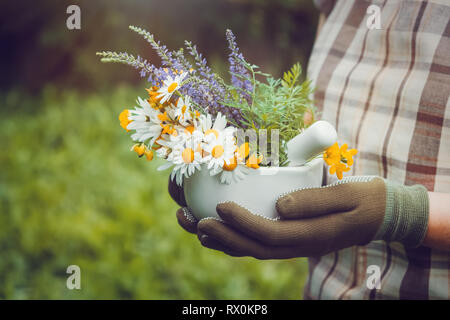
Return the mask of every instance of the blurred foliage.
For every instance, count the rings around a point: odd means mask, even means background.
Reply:
[[[123,51],[140,54],[159,65],[159,60],[149,47],[147,43],[128,29],[130,24],[142,27],[153,33],[171,49],[181,47],[184,39],[193,41],[220,73],[224,71],[227,52],[224,29],[231,28],[237,36],[239,44],[248,61],[264,67],[263,71],[271,73],[277,78],[295,62],[300,61],[304,68],[314,39],[318,13],[310,0],[107,0],[57,0],[21,0],[17,1],[0,1],[0,42],[3,48],[0,52],[0,60],[2,64],[2,76],[0,80],[0,91],[19,86],[33,93],[38,93],[46,85],[50,83],[58,87],[73,87],[85,91],[96,91],[103,87],[111,88],[120,83],[139,83],[137,73],[125,66],[108,66],[99,64],[95,52],[104,50]],[[81,30],[67,30],[66,25],[66,7],[72,3],[81,7]]]
[[[145,91],[119,87],[112,91],[101,92],[83,97],[73,91],[60,91],[48,87],[39,98],[28,98],[18,91],[2,97],[3,105],[0,111],[0,134],[4,152],[0,153],[0,271],[0,298],[19,299],[98,299],[103,298],[120,299],[219,299],[296,299],[301,297],[307,269],[306,260],[260,261],[248,258],[235,258],[201,247],[195,236],[187,233],[178,226],[175,216],[176,204],[170,200],[167,191],[168,172],[156,172],[157,163],[138,158],[130,150],[130,140],[124,130],[119,127],[117,116],[123,106],[129,106],[139,94],[145,97]],[[81,290],[67,290],[66,285],[66,268],[73,263],[81,267]]]

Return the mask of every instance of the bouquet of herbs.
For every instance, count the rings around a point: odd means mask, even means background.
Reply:
[[[300,64],[295,64],[280,80],[260,71],[257,66],[246,61],[236,43],[236,39],[230,29],[225,32],[229,48],[229,81],[214,73],[208,65],[206,60],[191,42],[185,40],[185,47],[171,52],[148,32],[138,27],[130,26],[131,29],[144,37],[161,58],[161,66],[156,66],[141,57],[122,52],[97,52],[103,62],[115,62],[124,63],[137,69],[142,77],[146,77],[149,83],[148,95],[145,99],[138,97],[134,109],[125,109],[119,116],[120,124],[127,132],[132,130],[131,139],[135,142],[131,149],[141,157],[152,160],[155,154],[167,162],[158,169],[173,168],[171,176],[180,186],[184,178],[203,168],[210,171],[210,175],[220,175],[220,182],[227,183],[240,180],[251,170],[257,169],[261,166],[288,166],[286,143],[315,121],[315,110],[310,98],[312,89],[309,81],[300,82],[301,70]],[[339,170],[347,170],[347,158],[335,155],[335,149],[329,150],[334,153],[324,159]],[[271,148],[261,148],[261,143],[239,139],[237,133],[242,130],[254,132],[256,136],[265,137],[264,144]],[[345,150],[351,157],[354,152]]]

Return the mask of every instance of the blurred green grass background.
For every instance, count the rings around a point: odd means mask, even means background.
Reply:
[[[2,76],[0,82],[0,137],[2,149],[0,153],[0,299],[300,299],[307,272],[306,260],[260,261],[249,258],[235,258],[201,247],[195,236],[187,233],[178,226],[175,216],[176,206],[167,193],[168,172],[157,172],[158,161],[148,162],[129,151],[131,144],[130,138],[119,125],[118,114],[122,109],[132,107],[137,96],[146,96],[144,85],[135,72],[124,66],[102,65],[95,56],[95,52],[103,49],[124,50],[154,58],[145,42],[128,30],[128,25],[133,23],[151,30],[171,48],[180,46],[184,38],[192,40],[219,71],[224,71],[226,58],[224,28],[231,27],[249,60],[263,66],[263,70],[279,76],[284,69],[300,59],[304,65],[311,46],[316,18],[310,1],[281,0],[161,1],[79,1],[82,12],[82,31],[68,31],[65,27],[67,1],[43,1],[38,4],[32,1],[4,2],[0,5],[0,40],[9,50],[1,50]],[[67,290],[66,285],[66,267],[74,264],[81,267],[81,290]],[[189,21],[189,26],[180,32],[173,32],[172,25]]]
[[[0,132],[6,152],[1,152],[0,195],[0,244],[1,249],[0,270],[0,297],[18,299],[32,298],[57,299],[73,298],[200,299],[266,299],[299,298],[305,278],[306,266],[304,260],[272,261],[259,261],[248,258],[235,258],[201,247],[196,237],[182,230],[175,220],[176,205],[166,193],[168,172],[156,172],[157,161],[148,162],[129,151],[130,141],[124,130],[119,127],[117,116],[121,106],[130,104],[138,94],[146,95],[131,88],[121,87],[113,91],[81,97],[72,91],[58,93],[48,89],[39,100],[24,101],[19,93],[11,93],[6,99],[7,107],[0,112]],[[82,290],[67,290],[65,269],[72,264],[80,265]],[[19,103],[33,108],[10,114],[7,110]]]

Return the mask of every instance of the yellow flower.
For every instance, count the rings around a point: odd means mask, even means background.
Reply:
[[[262,162],[263,158],[262,155],[258,156],[254,152],[249,158],[246,163],[246,166],[250,168],[257,169],[261,166],[258,165]]]
[[[173,124],[162,124],[162,123],[160,124],[163,129],[162,130],[161,135],[167,133],[175,137],[178,134]]]
[[[239,159],[243,160],[247,158],[249,154],[250,148],[249,149],[249,144],[250,143],[246,142],[242,144],[237,148],[237,152]]]
[[[162,98],[163,97],[159,98],[156,97],[160,94],[156,91],[158,91],[160,87],[154,86],[151,88],[145,90],[149,93],[149,99],[147,100],[152,107],[152,108],[156,109],[160,109],[164,107],[163,106],[160,102]]]
[[[146,150],[144,153],[146,157],[147,160],[150,161],[152,160],[154,155],[152,151],[147,149]]]
[[[192,134],[195,129],[194,125],[189,125],[184,129],[185,133],[187,133]]]
[[[336,163],[331,166],[329,171],[331,175],[332,174],[336,174],[339,180],[341,180],[343,177],[343,172],[348,172],[350,169],[350,167],[348,167],[343,163]]]
[[[167,114],[167,111],[163,112],[165,113],[159,114],[157,116],[160,121],[161,121],[160,125],[163,129],[161,134],[163,134],[167,133],[173,136],[177,136],[177,130],[173,127],[175,127],[176,123],[175,121],[171,120]]]
[[[158,114],[157,116],[158,118],[161,122],[168,121],[170,120],[168,116],[166,111],[162,114]]]
[[[324,161],[330,166],[330,174],[336,174],[339,180],[343,178],[343,172],[348,172],[353,164],[353,156],[357,154],[358,151],[356,149],[352,149],[348,150],[348,144],[343,144],[340,148],[337,142],[324,151],[323,157]]]
[[[330,166],[336,163],[339,163],[341,159],[340,151],[338,143],[337,142],[325,150],[323,157],[324,161]]]
[[[348,166],[352,166],[353,164],[353,156],[357,154],[358,150],[354,149],[347,150],[348,146],[349,145],[345,144],[341,146],[340,150],[341,156],[345,161]]]
[[[152,150],[148,149],[144,144],[135,144],[132,148],[133,151],[136,152],[139,157],[145,156],[148,161],[150,161],[152,160],[154,155]]]
[[[129,114],[129,110],[127,109],[126,109],[122,111],[119,116],[120,125],[128,132],[130,131],[127,128],[128,124],[132,122],[132,121],[128,119]]]
[[[133,146],[132,150],[136,152],[140,158],[141,157],[145,154],[146,149],[145,145],[141,144],[137,144]]]

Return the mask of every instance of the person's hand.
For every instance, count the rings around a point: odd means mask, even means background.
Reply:
[[[206,247],[222,251],[233,256],[250,256],[260,259],[276,259],[311,256],[318,256],[355,245],[364,245],[373,240],[399,241],[408,246],[417,246],[421,244],[426,233],[428,220],[428,195],[426,189],[419,185],[409,187],[395,184],[378,177],[348,177],[336,183],[324,187],[303,189],[281,196],[275,204],[281,219],[273,220],[253,214],[238,204],[232,202],[222,203],[217,206],[217,212],[221,219],[207,218],[197,223],[187,208],[180,209],[177,213],[179,223],[190,232],[196,232],[202,244]]]
[[[176,213],[177,219],[180,226],[188,232],[196,234],[197,232],[197,219],[192,215],[187,207],[186,200],[185,200],[183,188],[179,186],[173,181],[169,177],[168,188],[169,193],[173,200],[181,207]]]
[[[236,253],[230,251],[224,246],[217,242],[212,239],[208,239],[200,233],[198,233],[197,228],[198,221],[191,213],[185,201],[183,188],[179,186],[169,178],[169,185],[168,187],[169,193],[172,198],[181,208],[177,210],[176,214],[177,220],[180,226],[185,230],[190,233],[194,234],[198,234],[199,239],[203,246],[224,252],[230,255],[236,255]]]

